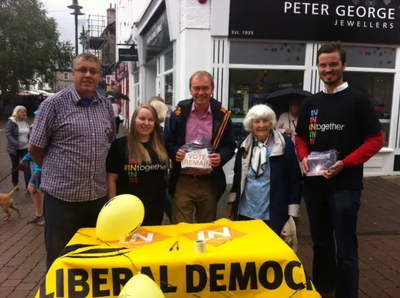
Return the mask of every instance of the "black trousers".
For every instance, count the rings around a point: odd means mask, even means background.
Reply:
[[[28,153],[28,149],[18,149],[15,154],[10,154],[10,158],[12,163],[12,170],[16,169],[19,165],[24,156]],[[26,188],[28,188],[29,182],[31,178],[31,171],[30,164],[25,171],[24,173],[25,183]],[[16,171],[12,173],[12,183],[14,187],[18,185],[19,181],[19,170],[16,170]]]
[[[323,293],[328,293],[335,290],[335,298],[358,298],[359,278],[358,242],[356,233],[357,229],[358,212],[361,204],[361,191],[348,190],[334,191],[328,191],[314,188],[307,185],[304,189],[304,197],[306,204],[309,220],[311,237],[313,241],[313,283],[318,292]]]
[[[119,133],[119,129],[121,121],[119,117],[115,117],[116,132],[117,135]]]
[[[47,271],[58,257],[68,243],[80,228],[95,227],[96,225],[98,215],[103,206],[108,200],[108,196],[92,201],[82,202],[68,202],[64,201],[45,193],[44,198],[45,236],[45,245],[47,253]]]

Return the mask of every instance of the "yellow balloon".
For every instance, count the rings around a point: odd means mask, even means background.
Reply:
[[[104,241],[117,241],[124,240],[127,235],[137,230],[141,225],[143,221],[145,212],[143,204],[138,197],[128,194],[122,194],[124,195],[119,195],[113,198],[106,203],[101,210],[98,217],[96,227],[96,233],[98,238]]]
[[[151,278],[144,274],[139,273],[132,277],[126,284],[120,293],[119,298],[165,298],[164,294],[160,288]]]

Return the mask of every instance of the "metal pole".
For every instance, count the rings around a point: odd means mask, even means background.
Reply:
[[[78,55],[78,10],[75,10],[75,16],[74,14],[75,18],[75,53],[77,57]]]

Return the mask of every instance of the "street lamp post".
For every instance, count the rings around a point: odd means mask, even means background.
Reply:
[[[68,8],[73,10],[74,11],[70,14],[75,16],[75,53],[77,57],[78,55],[78,15],[84,15],[84,13],[83,13],[79,10],[83,7],[78,4],[78,0],[73,0],[72,3],[72,5],[69,5]]]

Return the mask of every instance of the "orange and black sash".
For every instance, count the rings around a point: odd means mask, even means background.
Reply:
[[[231,112],[226,110],[224,107],[221,107],[221,112],[225,113],[225,116],[220,127],[218,131],[218,133],[213,143],[213,148],[216,149],[218,148],[219,144],[226,127],[228,122],[230,118]]]

